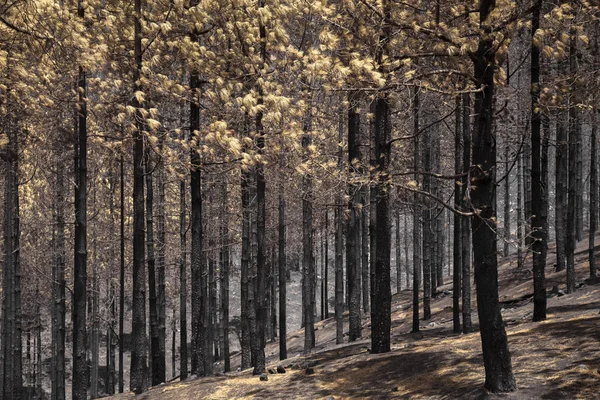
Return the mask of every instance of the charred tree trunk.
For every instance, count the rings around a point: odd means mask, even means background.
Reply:
[[[517,389],[513,373],[507,337],[502,319],[498,295],[497,243],[495,229],[495,181],[496,153],[494,133],[492,129],[493,115],[495,53],[491,36],[491,27],[488,23],[488,16],[495,6],[495,0],[482,0],[479,5],[481,30],[486,34],[480,37],[477,51],[473,54],[474,76],[482,90],[476,93],[475,109],[476,121],[473,142],[473,164],[478,166],[472,173],[470,196],[476,215],[472,217],[473,246],[478,313],[486,378],[484,387],[491,392],[511,392]]]
[[[303,175],[302,186],[303,197],[302,204],[302,216],[303,222],[302,226],[303,248],[303,312],[305,321],[304,332],[304,352],[309,354],[315,345],[314,322],[314,312],[315,276],[313,252],[313,226],[312,203],[312,178],[309,172]],[[302,138],[303,158],[303,162],[308,163],[308,148],[311,143],[311,125],[310,116],[307,116],[304,126],[304,133]]]
[[[156,239],[156,262],[157,284],[157,301],[159,354],[158,357],[159,367],[158,365],[159,379],[162,382],[166,382],[166,303],[165,248],[166,244],[165,207],[165,180],[164,165],[162,161],[156,166],[157,172],[157,180],[156,185],[158,192],[158,197],[156,221],[157,232]],[[163,142],[162,137],[159,147],[162,160]]]
[[[22,374],[23,370],[22,366],[21,295],[20,248],[19,173],[18,158],[19,152],[17,126],[11,117],[4,128],[8,138],[7,153],[4,164],[5,183],[4,198],[4,235],[3,242],[4,258],[2,288],[3,295],[2,314],[2,341],[1,339],[2,362],[0,366],[0,380],[2,399],[11,400],[19,400],[26,395],[22,393],[23,381]],[[6,96],[7,109],[10,113],[11,102],[9,90]],[[83,296],[83,308],[85,313],[85,286]],[[80,100],[84,99],[85,93],[80,94]],[[83,359],[85,363],[85,348],[83,348]],[[74,326],[80,328],[81,324]],[[83,337],[85,341],[85,330]],[[85,320],[83,325],[85,329]]]
[[[589,224],[589,239],[588,254],[590,277],[592,279],[596,278],[595,251],[595,236],[597,228],[597,219],[596,221],[597,209],[598,182],[596,161],[597,155],[597,136],[596,115],[597,111],[595,107],[592,110],[591,135],[590,169],[590,201]]]
[[[511,232],[511,226],[510,187],[510,170],[511,166],[509,163],[509,154],[510,146],[507,137],[504,141],[504,155],[505,171],[504,171],[506,175],[504,183],[504,216],[503,221],[504,237],[503,256],[507,258],[510,252]]]
[[[265,239],[266,210],[265,205],[265,193],[266,189],[264,171],[264,164],[258,162],[256,169],[256,188],[257,210],[257,260],[256,305],[257,340],[258,344],[257,353],[257,357],[254,361],[254,375],[265,373],[265,330],[267,323],[267,297],[266,289],[267,269]],[[259,112],[256,117],[256,134],[257,132],[256,144],[259,155],[262,154],[265,145],[264,130],[262,124],[262,112]],[[261,42],[264,46],[264,39],[266,34],[264,26],[261,24],[260,28]],[[262,0],[259,0],[259,6],[262,6]]]
[[[336,197],[335,220],[335,308],[336,330],[336,344],[343,344],[343,322],[344,300],[343,258],[343,213],[342,196],[339,191]],[[338,170],[342,172],[343,145],[343,133],[344,127],[343,110],[341,107],[339,113],[338,140],[338,158],[337,162]]]
[[[461,245],[462,235],[462,223],[463,217],[455,213],[454,216],[453,238],[454,236],[453,251],[453,330],[456,334],[461,332],[460,306],[461,293],[462,261],[462,249]],[[455,118],[455,132],[454,161],[455,173],[459,174],[463,172],[462,168],[461,149],[461,101],[460,96],[457,96],[455,101],[456,103]],[[461,196],[462,192],[461,183],[457,180],[454,186],[454,206],[457,210],[462,208],[462,201]]]
[[[395,222],[395,256],[396,278],[396,292],[398,295],[401,291],[402,285],[402,281],[401,260],[402,256],[400,234],[400,211],[396,209]],[[406,274],[408,274],[408,266],[406,266]]]
[[[119,353],[118,360],[119,364],[118,381],[119,393],[124,393],[124,343],[123,339],[124,335],[124,322],[125,290],[125,202],[124,179],[124,158],[122,154],[119,161],[120,175],[119,184],[120,182],[120,210],[119,214],[120,224],[120,262],[119,285]]]
[[[351,182],[348,188],[350,199],[348,206],[349,212],[349,217],[347,222],[346,243],[346,262],[347,270],[349,321],[350,325],[349,332],[349,341],[354,341],[361,338],[361,318],[360,299],[361,295],[360,288],[360,259],[359,255],[360,241],[360,221],[358,204],[360,203],[360,192],[358,186]],[[348,123],[348,156],[349,172],[351,176],[360,175],[360,168],[357,170],[358,163],[360,163],[361,157],[359,145],[360,129],[360,115],[356,104],[357,100],[355,95],[349,96]]]
[[[145,256],[144,243],[145,239],[144,218],[144,140],[143,135],[142,114],[138,110],[136,127],[134,134],[133,166],[134,172],[133,205],[134,210],[133,227],[133,286],[132,337],[136,338],[132,345],[130,375],[130,389],[137,394],[147,390],[147,358],[148,346],[146,332],[146,274],[144,266]],[[136,92],[141,89],[140,84],[142,65],[142,53],[141,0],[135,0],[134,43],[134,53],[135,60],[134,79]],[[133,104],[136,109],[142,106],[134,95]]]
[[[241,267],[241,344],[241,370],[249,369],[252,365],[250,338],[250,314],[249,310],[250,296],[250,292],[254,290],[251,285],[250,272],[251,264],[250,218],[251,220],[250,209],[250,191],[249,185],[251,178],[249,170],[243,170],[241,174],[242,232]]]
[[[413,199],[413,296],[412,307],[413,311],[412,332],[416,333],[420,331],[419,306],[419,297],[421,266],[421,241],[420,196],[414,192]],[[418,89],[415,88],[413,94],[412,110],[413,118],[413,133],[414,137],[413,144],[414,148],[413,159],[413,167],[416,172],[420,169],[419,128],[419,96]],[[415,173],[414,175],[415,185],[418,186],[419,175]]]
[[[86,74],[83,67],[79,67],[78,85],[77,120],[76,160],[77,178],[77,185],[75,191],[75,242],[73,300],[72,316],[73,326],[73,364],[72,396],[73,400],[87,399],[87,387],[89,379],[86,358],[86,350],[87,322],[86,317],[87,261],[87,121]],[[78,3],[78,17],[84,19],[84,6],[81,0]]]
[[[387,98],[376,99],[375,110],[375,143],[376,189],[375,193],[376,207],[375,211],[376,215],[376,256],[374,284],[371,289],[373,294],[371,316],[372,332],[371,336],[372,348],[371,353],[385,353],[390,351],[391,320],[391,265],[390,261],[391,247],[391,230],[389,210],[390,188],[390,178],[388,171],[390,152],[390,146],[388,142],[391,132],[390,110]]]
[[[153,194],[154,190],[153,185],[153,167],[150,157],[150,144],[146,141],[144,151],[146,194],[146,238],[147,254],[148,276],[149,302],[150,336],[151,374],[151,385],[155,386],[163,382],[160,377],[164,375],[164,371],[160,371],[160,357],[158,325],[158,313],[156,283],[155,255],[154,236],[154,225],[153,214],[154,198]]]
[[[278,267],[279,271],[278,275],[279,293],[279,352],[280,360],[287,359],[287,300],[286,269],[286,229],[285,210],[286,206],[285,201],[285,191],[283,175],[280,176],[278,200]],[[283,174],[282,165],[280,165],[280,174]]]
[[[519,152],[518,156],[517,167],[517,239],[517,254],[518,270],[522,270],[524,265],[524,259],[523,250],[525,247],[524,235],[523,233],[524,229],[523,206],[522,208],[523,200],[523,184],[524,180],[523,169],[524,171],[523,162],[523,154]]]
[[[187,379],[188,373],[188,368],[187,325],[187,238],[186,209],[186,185],[184,180],[180,180],[180,214],[179,223],[180,245],[179,267],[180,279],[179,283],[180,289],[179,297],[180,341],[180,381]]]
[[[462,235],[461,239],[462,285],[462,305],[463,333],[472,333],[471,305],[471,236],[470,221],[469,217],[461,217],[463,226],[461,227]],[[463,116],[463,170],[467,175],[462,181],[461,197],[464,209],[469,209],[471,206],[469,196],[469,186],[471,179],[470,169],[471,163],[471,122],[470,118],[471,108],[471,99],[469,94],[463,94],[463,104],[462,108]]]
[[[423,235],[422,239],[423,269],[423,308],[424,312],[423,319],[428,321],[431,317],[431,310],[432,274],[432,264],[431,259],[433,244],[433,237],[431,223],[432,206],[427,198],[427,201],[421,200],[425,203],[422,209],[422,225]],[[431,190],[431,176],[427,173],[431,172],[431,133],[427,129],[423,134],[422,150],[423,158],[423,169],[426,173],[423,177],[423,191],[429,193]]]
[[[569,158],[568,197],[567,222],[566,259],[567,257],[567,293],[573,293],[575,290],[575,262],[574,257],[577,241],[577,215],[578,211],[577,179],[578,144],[580,140],[579,113],[574,99],[570,99],[568,117],[569,134],[568,153]],[[571,31],[570,54],[570,73],[573,80],[577,72],[576,45],[576,31]]]
[[[534,44],[534,36],[540,24],[541,0],[539,0],[533,12],[532,23],[531,62],[531,136],[531,146],[532,152],[531,157],[532,167],[531,171],[532,221],[533,253],[534,306],[533,321],[540,321],[546,319],[546,302],[545,273],[547,245],[545,228],[543,218],[544,212],[543,208],[544,204],[543,200],[545,188],[543,184],[541,165],[542,160],[541,149],[541,114],[539,101],[540,95],[540,49]]]
[[[190,85],[193,95],[190,105],[190,154],[191,166],[190,181],[191,203],[191,232],[192,236],[191,245],[191,295],[192,317],[191,326],[192,330],[191,347],[191,372],[199,376],[206,376],[205,359],[207,355],[205,351],[206,334],[205,317],[205,297],[203,291],[203,276],[205,265],[203,258],[203,240],[202,209],[203,203],[201,186],[202,184],[200,166],[201,161],[199,153],[200,143],[200,110],[199,77],[197,73],[193,72],[190,77]],[[194,36],[194,41],[198,39]]]
[[[568,191],[568,156],[569,152],[568,143],[568,131],[565,122],[565,117],[564,112],[558,111],[556,127],[556,147],[555,180],[556,184],[555,190],[556,194],[555,201],[555,227],[556,249],[556,272],[566,270],[567,238],[567,217],[568,199],[567,195]]]
[[[57,145],[56,156],[60,158],[56,165],[56,169],[54,217],[55,224],[54,233],[54,269],[53,292],[53,334],[52,383],[52,400],[64,400],[66,395],[65,390],[65,358],[66,326],[66,304],[65,257],[66,253],[65,240],[65,188],[64,175],[61,155],[62,147]]]
[[[220,270],[221,276],[220,288],[221,294],[221,306],[222,314],[221,329],[223,337],[223,351],[222,355],[224,372],[230,372],[231,368],[230,361],[229,332],[229,314],[230,292],[230,250],[229,227],[228,189],[228,184],[227,177],[223,177],[222,199],[223,203],[222,235],[221,266]]]

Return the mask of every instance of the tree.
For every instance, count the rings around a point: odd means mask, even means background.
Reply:
[[[534,296],[534,306],[533,321],[540,321],[546,319],[546,300],[545,277],[546,255],[547,250],[546,235],[542,219],[543,215],[543,193],[544,189],[541,172],[541,114],[539,102],[540,86],[540,51],[538,46],[535,42],[535,35],[539,27],[542,1],[539,0],[533,12],[532,25],[531,66],[531,90],[532,106],[531,126],[532,172],[531,176],[532,212],[533,262]]]
[[[77,400],[85,400],[87,396],[88,374],[86,354],[87,319],[86,321],[87,285],[87,112],[86,73],[83,67],[79,65],[77,88],[78,92],[77,111],[77,120],[75,154],[77,185],[75,189],[75,225],[73,306],[72,310],[73,330],[73,368],[72,399]],[[79,19],[84,19],[84,3],[78,0],[78,15]]]
[[[453,330],[456,334],[461,332],[460,308],[461,291],[462,262],[462,248],[461,243],[462,237],[463,217],[455,212],[454,217],[453,238],[454,236],[453,249]],[[461,99],[458,95],[455,100],[456,106],[455,113],[454,170],[457,175],[462,172],[461,147],[461,139],[462,135],[461,126]],[[463,202],[461,198],[462,191],[460,181],[456,180],[454,187],[454,208],[460,209]]]
[[[139,110],[142,105],[138,99],[141,89],[142,55],[141,0],[134,0],[134,57],[135,61],[133,73],[133,78],[135,91],[132,102],[133,106],[137,109],[134,133],[133,166],[134,175],[133,180],[133,279],[132,336],[137,339],[133,342],[131,354],[130,379],[130,389],[136,393],[141,393],[147,390],[147,353],[148,349],[146,333],[146,274],[144,266],[145,259],[144,198],[144,145],[142,116]],[[85,350],[81,361],[85,362]],[[80,371],[86,367],[82,367],[74,370]]]
[[[495,179],[496,153],[494,133],[492,129],[493,111],[495,50],[493,46],[492,29],[488,17],[496,5],[494,0],[482,0],[479,6],[481,34],[478,40],[478,49],[472,56],[474,67],[474,77],[481,90],[475,94],[475,129],[473,133],[473,162],[478,168],[472,170],[470,195],[473,207],[476,212],[472,219],[474,265],[480,330],[486,375],[485,388],[492,392],[510,392],[516,390],[516,383],[512,371],[512,366],[507,337],[502,319],[498,297],[498,274],[496,253],[495,214]]]
[[[361,323],[360,300],[360,259],[358,251],[360,247],[360,221],[358,205],[360,202],[360,193],[357,185],[349,182],[348,189],[348,194],[350,198],[348,206],[349,214],[347,221],[346,240],[346,258],[348,290],[348,306],[350,314],[349,321],[350,326],[349,331],[349,341],[354,341],[360,339],[362,327]],[[360,174],[357,169],[357,165],[361,158],[359,146],[360,128],[360,115],[357,109],[357,99],[355,94],[349,96],[348,101],[348,165],[350,176],[355,173]]]

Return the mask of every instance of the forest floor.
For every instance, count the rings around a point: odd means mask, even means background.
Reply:
[[[199,399],[264,398],[340,399],[349,398],[460,399],[600,399],[600,283],[586,280],[589,275],[587,239],[580,242],[576,256],[578,289],[574,294],[564,295],[565,272],[554,273],[555,249],[549,249],[546,285],[549,291],[547,321],[531,323],[533,307],[532,300],[531,255],[522,271],[517,271],[515,256],[502,260],[499,270],[500,301],[508,335],[514,371],[519,388],[517,392],[504,395],[490,395],[483,389],[484,372],[476,310],[473,314],[474,334],[456,334],[452,333],[451,282],[439,289],[438,297],[432,300],[432,319],[421,323],[421,336],[410,334],[412,320],[411,291],[406,290],[393,296],[392,311],[392,352],[375,356],[369,353],[370,318],[363,318],[363,339],[349,344],[335,345],[335,320],[331,318],[316,324],[316,346],[312,355],[302,357],[303,329],[292,332],[288,337],[288,354],[293,356],[283,361],[278,361],[278,343],[268,343],[266,350],[269,368],[294,365],[284,374],[270,374],[267,382],[261,381],[249,371],[235,372],[208,378],[197,378],[156,387],[141,395],[125,394],[113,397],[117,399],[180,400]],[[314,374],[308,375],[299,365],[314,364]],[[239,365],[239,354],[232,358],[233,370]],[[475,291],[471,297],[475,306]]]

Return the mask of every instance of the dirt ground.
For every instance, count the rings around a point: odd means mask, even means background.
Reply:
[[[267,383],[248,372],[235,372],[222,376],[176,382],[151,389],[143,395],[123,394],[114,399],[183,400],[192,399],[273,398],[294,399],[395,398],[410,399],[600,399],[600,283],[585,281],[589,274],[586,249],[587,239],[580,243],[576,257],[578,290],[573,294],[548,297],[548,320],[538,323],[531,322],[533,306],[530,256],[523,271],[517,271],[514,256],[501,263],[499,281],[503,316],[506,324],[514,371],[519,388],[517,392],[504,395],[490,395],[483,390],[484,373],[476,311],[473,315],[475,333],[459,335],[452,333],[451,283],[439,288],[441,294],[432,301],[432,317],[430,321],[421,321],[422,336],[411,335],[411,291],[403,291],[393,297],[392,352],[376,356],[369,353],[369,318],[363,318],[363,339],[351,344],[335,345],[335,321],[330,319],[317,323],[316,346],[312,355],[302,357],[303,331],[299,329],[288,336],[289,360],[278,361],[278,343],[270,343],[266,350],[270,367],[297,365],[307,362],[314,364],[314,374],[308,376],[303,369],[287,368],[286,374],[270,374]],[[555,273],[553,266],[555,255],[550,248],[547,276],[548,293],[555,286],[564,290],[565,272]],[[239,364],[239,356],[231,359],[234,370]],[[472,297],[475,308],[475,292]]]

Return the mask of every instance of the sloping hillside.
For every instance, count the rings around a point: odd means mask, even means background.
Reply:
[[[247,372],[238,372],[215,377],[177,382],[153,388],[136,399],[165,400],[252,398],[300,398],[304,399],[377,398],[446,399],[466,398],[551,399],[600,399],[600,283],[585,281],[588,276],[587,254],[584,245],[587,240],[581,242],[576,258],[579,290],[571,295],[562,295],[564,273],[553,273],[554,254],[550,248],[547,285],[549,294],[554,286],[558,286],[560,294],[551,294],[548,300],[548,320],[532,324],[532,289],[530,265],[523,271],[516,271],[515,259],[506,259],[500,268],[500,294],[519,391],[508,395],[498,396],[486,394],[482,387],[484,372],[478,333],[456,335],[452,333],[451,306],[452,299],[448,292],[450,285],[441,288],[442,292],[432,303],[432,320],[422,322],[422,335],[416,337],[411,334],[411,292],[405,291],[393,297],[393,337],[392,352],[381,355],[369,355],[369,319],[364,319],[364,339],[350,344],[335,346],[335,324],[333,319],[320,322],[316,333],[317,347],[312,355],[302,358],[303,330],[290,334],[288,344],[292,358],[282,361],[277,360],[278,343],[270,343],[267,348],[271,369],[281,365],[286,367],[286,374],[270,374],[266,383]],[[115,399],[132,399],[134,394],[123,394]],[[474,313],[473,320],[476,328],[477,317]],[[240,363],[235,357],[232,364]]]

